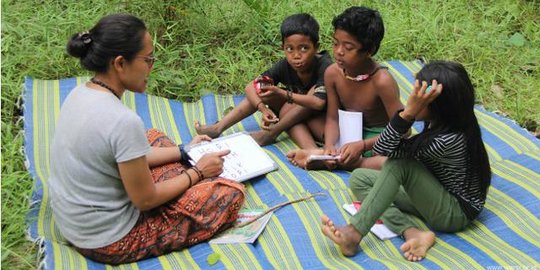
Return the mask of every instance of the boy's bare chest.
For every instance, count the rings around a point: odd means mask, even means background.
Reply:
[[[365,82],[361,83],[345,81],[336,83],[336,90],[341,107],[341,108],[352,111],[364,111],[372,109],[378,106],[380,101],[375,88],[371,82]]]

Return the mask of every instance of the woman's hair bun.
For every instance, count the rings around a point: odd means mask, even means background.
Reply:
[[[91,45],[92,41],[92,39],[89,32],[87,30],[86,32],[78,33],[73,35],[67,45],[67,52],[72,56],[79,58],[84,58],[86,55]]]

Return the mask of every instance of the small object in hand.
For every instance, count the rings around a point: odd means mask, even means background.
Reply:
[[[258,76],[253,82],[253,84],[258,94],[259,94],[262,92],[264,93],[266,90],[262,88],[273,85],[273,79],[267,76]]]
[[[220,255],[217,253],[213,253],[209,254],[207,258],[207,262],[209,265],[213,265],[217,263],[220,259]]]
[[[426,88],[425,93],[428,94],[432,89],[432,85],[430,85]]]

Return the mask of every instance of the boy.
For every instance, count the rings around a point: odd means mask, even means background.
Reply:
[[[293,164],[306,168],[325,168],[332,169],[338,166],[343,169],[350,170],[361,167],[380,169],[386,158],[382,157],[361,158],[361,155],[370,156],[366,151],[371,149],[378,137],[393,115],[403,107],[399,99],[399,90],[396,82],[388,71],[386,67],[381,66],[372,58],[377,52],[384,35],[384,27],[382,19],[378,12],[365,7],[350,7],[332,21],[334,27],[333,42],[334,57],[337,63],[331,65],[325,73],[325,84],[327,92],[327,111],[325,131],[325,149],[303,150],[294,150],[287,155]],[[337,150],[335,146],[339,138],[339,126],[338,109],[363,113],[363,140],[346,144]],[[332,160],[319,162],[315,161],[308,162],[308,157],[313,154],[337,155],[339,152],[340,159],[336,161]]]
[[[324,71],[333,62],[327,52],[317,53],[319,42],[319,26],[316,20],[308,14],[303,13],[293,15],[286,18],[281,25],[282,47],[286,57],[276,63],[252,82],[248,83],[246,87],[246,98],[222,119],[213,125],[202,126],[196,121],[195,127],[198,134],[205,134],[213,138],[217,137],[226,129],[259,110],[262,114],[263,130],[250,134],[261,146],[273,143],[276,137],[283,131],[287,130],[289,134],[301,148],[317,148],[314,138],[321,141],[324,130],[324,114],[317,113],[326,106],[326,92],[324,86]],[[283,89],[277,86],[280,83],[284,85]],[[315,116],[308,119],[314,112]],[[300,123],[307,119],[306,123]]]

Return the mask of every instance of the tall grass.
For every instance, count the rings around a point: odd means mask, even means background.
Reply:
[[[86,74],[75,60],[65,54],[65,43],[71,34],[88,29],[102,16],[114,12],[130,12],[144,19],[153,35],[158,61],[152,74],[148,92],[154,94],[182,100],[193,100],[208,92],[240,93],[246,82],[281,57],[279,26],[285,16],[298,12],[311,12],[321,24],[321,49],[331,50],[332,18],[349,6],[362,4],[380,10],[385,22],[386,34],[376,59],[383,60],[397,59],[410,60],[417,58],[454,60],[463,63],[471,74],[478,93],[478,101],[491,110],[506,114],[531,130],[535,130],[540,120],[540,5],[538,1],[476,1],[456,0],[418,1],[414,0],[392,1],[322,1],[235,0],[227,1],[208,0],[180,1],[125,0],[95,1],[3,0],[2,5],[2,92],[1,96],[2,136],[2,267],[6,269],[28,269],[36,266],[36,250],[31,243],[25,240],[25,215],[32,186],[32,179],[25,169],[23,156],[20,152],[23,142],[21,116],[22,112],[17,103],[24,75],[47,80]]]

